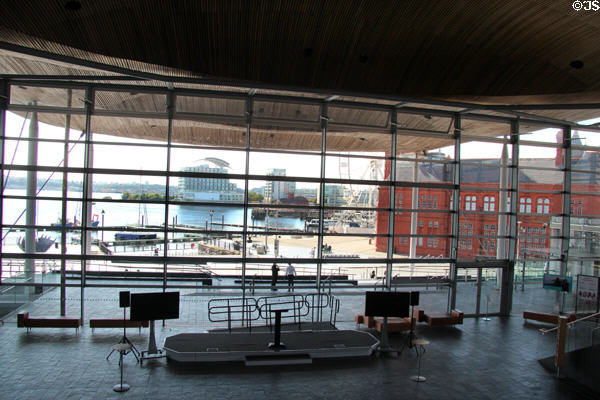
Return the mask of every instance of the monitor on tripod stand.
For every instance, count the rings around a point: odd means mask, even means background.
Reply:
[[[154,293],[135,293],[131,295],[131,321],[141,321],[150,320],[150,333],[149,337],[148,350],[143,351],[140,360],[164,357],[161,350],[158,349],[156,345],[154,324],[155,320],[175,319],[179,318],[179,292],[158,292]]]
[[[413,345],[412,343],[416,336],[414,328],[415,324],[415,306],[419,306],[419,292],[409,292],[410,316],[410,331],[406,339],[406,343],[402,346],[402,350],[399,350],[401,354],[408,342],[408,349],[412,349]]]
[[[119,343],[125,344],[126,343],[131,345],[131,351],[137,359],[138,363],[139,361],[140,352],[131,341],[127,338],[126,334],[127,318],[126,311],[129,306],[130,308],[130,298],[131,296],[129,291],[120,291],[119,294],[119,307],[123,308],[123,335],[121,340]],[[115,350],[113,349],[107,358],[107,360]]]

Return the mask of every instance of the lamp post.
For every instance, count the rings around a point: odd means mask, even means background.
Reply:
[[[104,222],[105,210],[101,210],[101,218],[102,228],[101,241],[104,242]]]
[[[212,208],[210,211],[209,209],[210,221],[210,229],[212,232],[212,227],[214,211]]]
[[[266,213],[265,232],[265,248],[268,248],[268,238],[269,220],[269,209],[266,209]]]

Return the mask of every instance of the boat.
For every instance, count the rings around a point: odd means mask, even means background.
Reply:
[[[152,240],[157,239],[157,234],[148,234],[128,233],[117,233],[114,235],[115,241],[127,241]]]
[[[90,226],[93,227],[98,227],[100,220],[99,221],[99,216],[98,214],[94,214],[90,222]]]
[[[367,211],[362,212],[347,212],[342,215],[335,225],[330,228],[330,232],[334,233],[357,234],[371,234],[375,233],[375,222],[374,213]]]
[[[338,223],[338,219],[324,219],[323,224],[323,231],[329,231]],[[306,223],[306,230],[309,231],[317,231],[319,228],[319,219],[313,219]]]
[[[73,228],[79,225],[76,219],[72,222],[68,220],[64,224],[61,218],[59,218],[57,222],[49,224],[53,227],[62,227]]]

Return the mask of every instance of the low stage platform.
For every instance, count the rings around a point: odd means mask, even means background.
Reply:
[[[164,350],[168,358],[180,362],[244,362],[247,366],[258,365],[277,365],[310,364],[314,359],[327,358],[359,357],[370,356],[380,343],[371,333],[351,330],[330,330],[328,331],[287,331],[281,333],[281,341],[282,347],[274,349],[268,347],[274,341],[274,334],[270,332],[241,332],[223,333],[219,332],[178,334],[167,338],[164,345]]]

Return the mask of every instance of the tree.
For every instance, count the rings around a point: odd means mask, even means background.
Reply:
[[[264,196],[258,193],[251,191],[249,191],[248,194],[248,201],[251,202],[261,202],[264,198]]]

